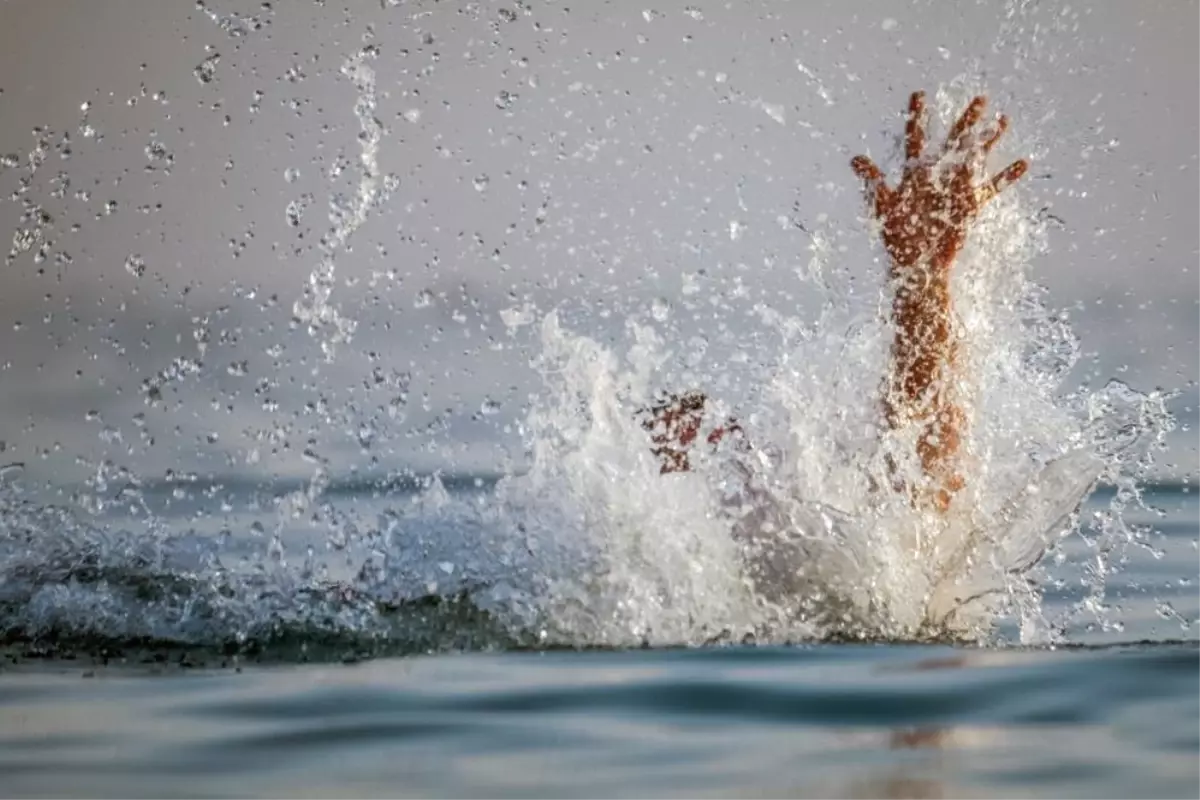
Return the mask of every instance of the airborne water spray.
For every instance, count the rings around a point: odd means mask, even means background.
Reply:
[[[1026,641],[1045,640],[1062,622],[1043,619],[1037,582],[1040,562],[1064,537],[1099,526],[1099,567],[1089,572],[1093,597],[1101,597],[1112,559],[1106,553],[1130,544],[1120,517],[1150,463],[1149,455],[1171,425],[1160,396],[1139,394],[1119,385],[1072,391],[1062,384],[1080,352],[1065,314],[1045,308],[1042,291],[1025,276],[1035,254],[1045,252],[1045,234],[1012,192],[989,207],[955,269],[954,286],[964,341],[970,433],[966,452],[971,480],[964,498],[944,520],[921,512],[902,497],[873,489],[889,480],[879,442],[879,388],[891,332],[886,313],[852,319],[844,288],[832,283],[816,288],[829,294],[820,322],[811,328],[776,315],[764,317],[790,345],[759,378],[768,388],[744,413],[754,418],[755,459],[722,451],[691,474],[661,476],[633,412],[663,386],[651,385],[670,357],[652,330],[631,323],[625,352],[564,329],[553,312],[543,319],[537,362],[545,385],[523,428],[532,461],[528,472],[502,482],[491,506],[492,520],[536,555],[517,622],[565,643],[697,642],[750,635],[769,641],[808,635],[876,639],[987,638],[1000,618],[1016,617]],[[1080,521],[1079,506],[1101,479],[1128,487],[1099,520]],[[732,506],[728,501],[732,462],[750,492]],[[958,102],[944,90],[937,101],[944,118]],[[1103,614],[1094,599],[1083,610]]]
[[[400,183],[395,175],[381,176],[378,161],[379,146],[385,131],[377,116],[376,73],[369,63],[380,55],[378,45],[368,44],[344,61],[340,73],[353,83],[356,91],[354,113],[361,129],[358,136],[360,177],[355,195],[350,199],[336,192],[329,201],[331,229],[320,240],[320,260],[312,270],[302,296],[292,305],[295,321],[305,324],[309,335],[319,343],[325,363],[332,364],[335,360],[338,346],[351,342],[358,323],[331,302],[336,283],[337,258],[352,236],[367,220],[372,212],[384,203]],[[303,453],[314,465],[314,472],[306,489],[285,498],[277,528],[281,528],[288,517],[296,517],[316,503],[329,484],[326,460],[310,446]],[[333,419],[324,396],[317,399],[317,407],[325,409],[321,421],[328,424]],[[277,529],[276,541],[282,546]]]
[[[274,636],[391,637],[401,651],[423,648],[425,641],[392,624],[416,601],[420,616],[436,617],[460,592],[504,622],[508,633],[551,644],[690,644],[741,639],[987,637],[995,620],[1018,616],[1031,640],[1064,622],[1043,619],[1035,577],[1041,556],[1065,534],[1089,539],[1088,596],[1076,611],[1110,625],[1104,587],[1124,548],[1140,535],[1122,516],[1140,501],[1139,483],[1170,423],[1161,394],[1141,394],[1114,382],[1099,390],[1064,384],[1079,352],[1067,315],[1051,308],[1025,274],[1033,255],[1044,252],[1043,234],[1015,194],[990,208],[956,273],[973,386],[971,455],[977,460],[969,514],[932,537],[906,504],[870,501],[871,477],[881,475],[876,440],[878,390],[890,333],[878,313],[856,314],[836,271],[819,276],[825,311],[816,324],[764,308],[753,341],[781,343],[763,350],[754,390],[714,378],[716,414],[736,404],[757,446],[752,460],[723,451],[685,475],[662,476],[633,413],[662,389],[679,356],[663,325],[670,304],[658,302],[647,320],[631,320],[624,340],[607,344],[570,329],[563,314],[543,311],[534,357],[543,385],[521,427],[532,463],[491,490],[452,492],[437,482],[416,499],[388,498],[378,520],[363,519],[349,549],[367,565],[354,581],[331,587],[294,565],[250,563],[240,572],[226,533],[197,559],[177,536],[166,554],[152,541],[85,524],[64,509],[36,506],[10,494],[0,497],[4,531],[0,592],[4,633],[19,637],[149,638],[202,645],[263,642]],[[341,73],[355,86],[361,170],[357,193],[331,202],[331,227],[294,314],[331,362],[356,332],[352,313],[335,304],[337,258],[396,182],[381,176],[376,159],[384,130],[375,117],[374,45],[346,59]],[[1075,519],[1079,498],[1098,477],[1118,487],[1110,505],[1091,519]],[[284,514],[299,514],[322,498],[328,476],[314,445],[315,474],[307,490],[284,499]],[[189,361],[145,385],[147,394],[194,371]],[[752,500],[737,496],[748,473],[754,485]],[[318,415],[328,423],[331,404],[317,400]],[[815,230],[815,243],[835,239]]]

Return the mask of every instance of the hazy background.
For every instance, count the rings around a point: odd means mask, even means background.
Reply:
[[[539,384],[529,366],[528,328],[510,333],[501,311],[566,303],[573,328],[602,337],[619,331],[630,308],[647,314],[656,297],[672,300],[679,346],[705,324],[707,300],[727,297],[740,310],[760,302],[801,314],[814,310],[808,230],[830,240],[843,280],[880,281],[848,157],[864,150],[890,165],[908,92],[966,80],[1014,118],[998,158],[1032,155],[1036,165],[1022,188],[1030,213],[1053,214],[1050,251],[1031,270],[1056,306],[1069,307],[1086,355],[1069,385],[1117,377],[1139,389],[1174,388],[1180,422],[1159,475],[1195,480],[1198,355],[1198,5],[1194,2],[1093,3],[659,2],[212,2],[8,0],[0,6],[0,130],[1,254],[9,250],[0,295],[0,462],[26,461],[31,477],[65,485],[125,467],[148,480],[179,473],[304,476],[313,472],[305,450],[329,460],[330,471],[446,468],[491,471],[522,455],[511,425]],[[359,324],[355,337],[326,365],[313,338],[288,323],[319,259],[331,196],[353,196],[359,181],[357,90],[339,68],[366,45],[376,46],[377,118],[385,126],[377,164],[400,183],[337,255],[332,305]],[[735,323],[709,339],[738,342]],[[373,416],[388,423],[371,432],[360,423]]]

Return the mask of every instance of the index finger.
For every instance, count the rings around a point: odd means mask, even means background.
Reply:
[[[925,137],[924,124],[925,94],[922,90],[911,93],[908,115],[906,123],[906,143],[905,147],[906,159],[911,160],[917,159],[921,156],[924,146]]]

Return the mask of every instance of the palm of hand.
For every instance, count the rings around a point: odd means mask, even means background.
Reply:
[[[867,156],[858,156],[851,162],[856,174],[865,181],[873,202],[872,212],[882,222],[884,243],[896,269],[909,268],[924,264],[947,269],[964,244],[969,225],[988,201],[1027,170],[1028,162],[1020,159],[978,187],[975,176],[982,170],[986,157],[1007,127],[1007,117],[1001,116],[985,137],[975,131],[986,105],[986,98],[976,97],[953,126],[940,153],[931,158],[924,153],[925,131],[924,93],[915,91],[910,100],[905,143],[906,163],[900,182],[894,189],[887,186],[881,170]]]

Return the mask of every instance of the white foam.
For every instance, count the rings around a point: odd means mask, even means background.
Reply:
[[[884,456],[889,453],[909,480],[920,480],[912,438],[881,437],[879,391],[891,339],[886,296],[872,316],[854,318],[846,292],[827,280],[812,288],[830,295],[816,327],[776,314],[762,317],[786,344],[782,353],[765,355],[760,387],[739,387],[757,457],[719,454],[690,474],[662,476],[633,413],[657,391],[699,388],[656,384],[674,356],[650,328],[630,323],[627,344],[609,347],[564,328],[553,311],[542,318],[539,363],[545,386],[523,426],[532,466],[527,474],[504,481],[495,501],[509,528],[528,540],[544,581],[525,587],[527,620],[570,642],[704,641],[718,631],[784,639],[804,632],[877,638],[986,637],[1000,616],[1019,616],[1027,638],[1047,635],[1034,580],[1041,555],[1080,527],[1074,513],[1100,477],[1132,482],[1144,467],[1117,455],[1161,436],[1169,421],[1157,397],[1124,390],[1115,410],[1095,412],[1112,389],[1073,393],[1062,383],[1080,352],[1066,319],[1043,306],[1041,290],[1025,274],[1034,255],[1044,251],[1045,240],[1022,206],[1020,190],[1010,190],[986,209],[955,269],[954,292],[963,335],[962,361],[969,422],[965,451],[968,486],[945,517],[915,510],[905,497],[890,491]],[[942,91],[937,101],[943,117],[964,104],[956,92]]]

